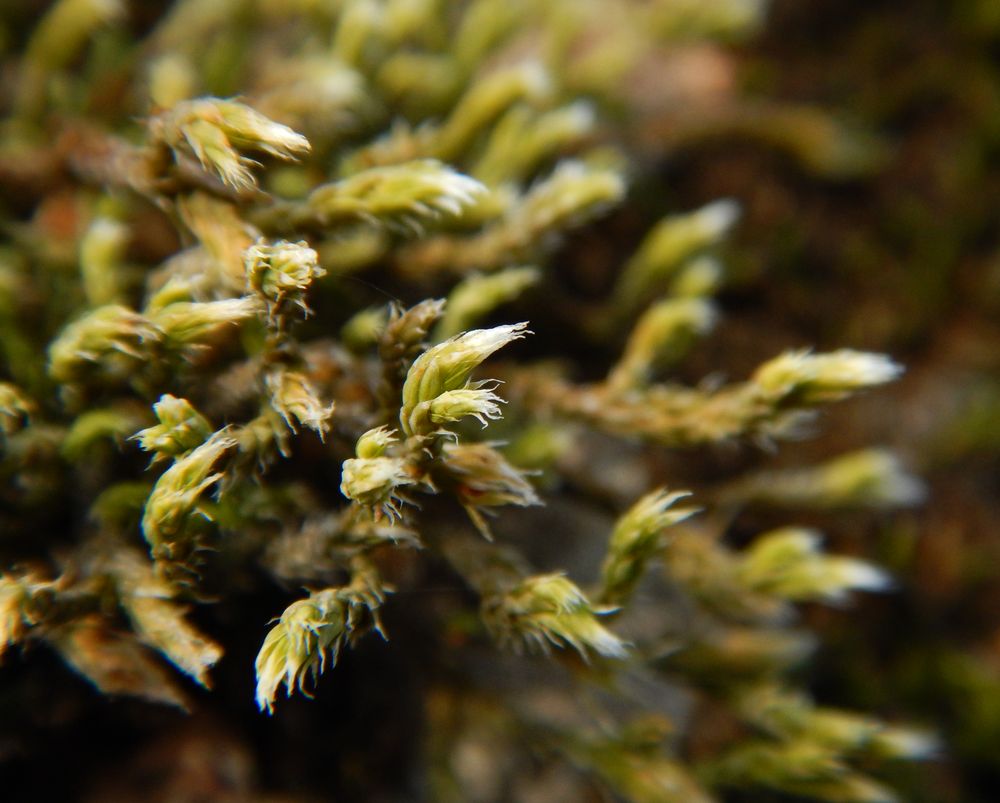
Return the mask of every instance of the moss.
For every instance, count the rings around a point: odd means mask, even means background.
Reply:
[[[824,406],[897,379],[902,369],[887,356],[844,348],[819,354],[785,346],[739,381],[682,383],[676,368],[724,318],[711,297],[727,279],[723,246],[739,210],[728,198],[691,210],[652,199],[649,231],[604,230],[632,210],[629,184],[664,158],[656,132],[682,108],[690,118],[667,146],[743,129],[824,174],[852,173],[877,161],[878,147],[815,110],[750,108],[735,92],[723,46],[758,26],[762,4],[745,0],[622,2],[384,0],[179,2],[142,21],[114,0],[60,0],[40,17],[19,52],[12,52],[0,151],[0,181],[19,190],[1,208],[12,242],[0,267],[0,479],[13,530],[41,534],[1,546],[0,651],[34,662],[33,644],[45,645],[103,693],[202,712],[236,698],[258,647],[256,704],[275,719],[252,727],[270,735],[306,716],[306,734],[290,748],[261,743],[259,755],[282,765],[260,784],[368,799],[412,787],[416,798],[451,800],[530,799],[556,777],[561,799],[578,800],[600,788],[634,802],[724,799],[747,787],[830,801],[891,801],[892,791],[870,776],[885,759],[924,759],[936,750],[932,736],[815,705],[795,684],[815,641],[794,623],[797,602],[843,603],[853,591],[885,591],[888,576],[861,558],[825,555],[810,528],[759,529],[743,548],[735,538],[751,505],[883,508],[915,503],[918,486],[889,455],[747,477],[685,475],[683,461],[723,445],[772,446],[795,437]],[[428,723],[404,750],[406,771],[381,778],[384,706],[373,722],[358,711],[332,730],[285,692],[331,699],[406,694]],[[364,669],[377,646],[421,673],[415,689]],[[592,303],[576,296],[573,281],[592,269],[609,290]],[[599,512],[581,532],[565,512],[581,496]],[[564,562],[544,567],[526,538],[555,545]],[[579,233],[605,242],[593,260],[571,245]],[[48,508],[64,510],[61,537],[47,537]],[[343,756],[316,774],[324,748]],[[691,487],[695,507],[670,508]]]

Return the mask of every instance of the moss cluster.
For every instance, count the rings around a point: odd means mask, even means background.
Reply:
[[[43,644],[102,692],[195,711],[214,705],[203,691],[231,658],[256,650],[256,705],[280,723],[293,695],[338,696],[337,659],[403,644],[422,673],[409,703],[422,711],[405,769],[386,779],[344,761],[315,777],[266,784],[372,800],[379,794],[438,800],[580,800],[607,793],[636,803],[737,799],[746,791],[828,801],[894,801],[878,773],[885,762],[926,758],[937,750],[933,735],[816,704],[795,681],[816,640],[795,622],[797,603],[843,604],[853,591],[885,591],[887,573],[859,558],[825,554],[816,530],[792,524],[745,533],[755,508],[884,509],[916,503],[922,488],[889,453],[868,449],[805,468],[761,473],[685,472],[686,457],[743,442],[771,447],[802,435],[821,407],[897,379],[902,369],[887,356],[844,348],[822,353],[787,348],[734,381],[680,382],[682,360],[721,320],[713,297],[726,280],[725,240],[740,210],[725,198],[689,211],[628,194],[662,155],[656,121],[689,105],[688,138],[738,119],[821,170],[853,169],[878,149],[815,112],[786,108],[775,118],[736,114],[719,44],[755,28],[763,9],[754,0],[473,0],[184,1],[141,13],[114,0],[59,0],[39,17],[16,5],[5,28],[10,74],[0,148],[7,243],[0,252],[0,526],[0,653],[29,667]],[[380,764],[371,723],[348,722],[331,748],[370,770]],[[612,226],[632,205],[649,209],[649,230]],[[354,679],[365,695],[393,694],[391,678]],[[598,273],[596,293],[579,292],[589,269]],[[0,704],[25,717],[16,695]],[[596,254],[571,244],[598,239]]]

